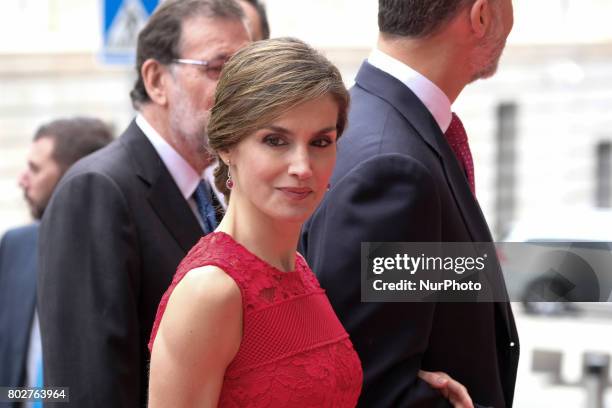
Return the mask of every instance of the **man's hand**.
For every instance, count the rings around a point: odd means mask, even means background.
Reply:
[[[462,384],[451,378],[448,374],[441,372],[432,372],[420,370],[418,376],[432,387],[439,390],[450,402],[455,408],[475,408],[466,388]]]

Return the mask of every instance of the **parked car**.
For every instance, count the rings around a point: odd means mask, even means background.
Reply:
[[[579,313],[583,312],[612,313],[612,250],[612,210],[603,210],[587,208],[568,208],[523,218],[515,223],[503,243],[498,244],[500,260],[511,300],[522,302],[527,312],[543,314]]]

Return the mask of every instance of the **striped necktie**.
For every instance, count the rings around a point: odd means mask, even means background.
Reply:
[[[214,207],[212,204],[212,195],[213,193],[209,185],[205,180],[201,180],[198,185],[193,195],[197,208],[202,220],[205,234],[213,232],[217,226],[216,212]]]

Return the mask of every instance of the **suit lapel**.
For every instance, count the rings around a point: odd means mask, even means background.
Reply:
[[[439,157],[443,169],[451,191],[459,209],[472,242],[492,242],[492,237],[483,214],[469,187],[467,179],[456,158],[434,118],[425,106],[407,86],[392,76],[374,67],[366,61],[362,65],[356,77],[356,84],[370,93],[386,101],[403,115],[415,130]],[[507,304],[498,302],[496,306],[504,321],[509,337],[512,335],[511,324]],[[494,278],[500,280],[505,293],[505,285],[499,267]]]
[[[137,168],[137,174],[141,181],[149,186],[148,201],[155,212],[174,238],[187,253],[202,235],[202,230],[196,218],[161,159],[149,141],[133,120],[122,138],[122,142],[126,145],[135,160]]]
[[[151,187],[148,199],[149,202],[161,220],[174,237],[181,247],[188,252],[203,234],[202,230],[199,223],[169,173],[164,166],[164,171],[160,171],[159,176]]]
[[[463,217],[465,226],[468,231],[473,242],[491,242],[492,240],[486,221],[477,202],[474,198],[463,170],[460,166],[453,152],[447,143],[441,147],[441,160],[444,171],[453,195]],[[441,137],[445,136],[440,133]]]

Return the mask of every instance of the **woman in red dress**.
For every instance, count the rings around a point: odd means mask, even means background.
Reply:
[[[149,345],[151,356],[149,407],[355,407],[361,390],[362,372],[358,356],[312,271],[296,251],[300,229],[325,194],[336,159],[336,143],[346,125],[349,96],[336,67],[320,54],[298,39],[276,39],[253,43],[233,56],[225,66],[218,85],[208,129],[209,144],[217,159],[216,185],[227,197],[228,207],[224,218],[216,230],[199,241],[180,264],[171,285],[160,302]],[[472,407],[465,388],[444,373],[419,372],[421,377],[444,394],[455,407]]]
[[[345,127],[349,97],[339,72],[327,59],[302,42],[289,38],[254,43],[234,55],[226,65],[218,85],[208,130],[210,147],[218,157],[217,186],[229,198],[226,214],[216,231],[201,239],[179,266],[173,282],[160,303],[149,347],[151,352],[150,407],[354,407],[357,401],[362,383],[361,365],[347,334],[333,311],[327,298],[305,261],[296,251],[301,227],[325,194],[336,159],[336,142]]]

